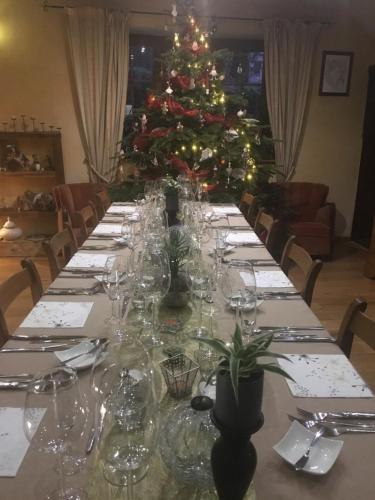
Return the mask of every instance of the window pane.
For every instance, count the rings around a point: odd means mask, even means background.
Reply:
[[[248,76],[247,83],[250,85],[262,85],[263,77],[264,55],[264,51],[259,51],[255,52],[248,52]]]

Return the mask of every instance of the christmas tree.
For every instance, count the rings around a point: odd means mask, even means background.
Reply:
[[[130,130],[125,135],[122,156],[137,166],[136,178],[147,179],[169,176],[176,177],[181,174],[199,180],[215,199],[227,199],[228,195],[238,200],[244,190],[256,193],[265,185],[276,170],[272,163],[261,163],[270,140],[262,135],[263,128],[257,120],[246,117],[246,101],[242,95],[226,95],[223,89],[225,62],[228,52],[224,50],[210,52],[210,35],[199,27],[195,17],[190,15],[181,32],[174,32],[173,48],[163,56],[162,71],[166,76],[164,92],[158,94],[150,91],[145,106],[133,112]]]

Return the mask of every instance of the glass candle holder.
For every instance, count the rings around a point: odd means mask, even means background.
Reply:
[[[199,368],[200,367],[189,358],[183,354],[177,354],[159,363],[167,386],[168,392],[171,396],[177,399],[180,399],[185,397],[191,393],[195,378]]]

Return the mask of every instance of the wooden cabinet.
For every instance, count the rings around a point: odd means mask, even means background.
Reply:
[[[41,242],[49,237],[57,231],[57,215],[53,205],[47,195],[52,193],[52,189],[55,185],[64,183],[64,173],[60,132],[0,132],[0,227],[4,224],[9,216],[23,231],[23,235],[20,239],[13,242],[0,241],[0,256],[33,256],[41,254]]]

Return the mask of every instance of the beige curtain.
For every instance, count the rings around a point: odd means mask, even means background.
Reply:
[[[71,69],[73,90],[76,98],[78,121],[87,163],[91,171],[91,177],[96,177],[106,182],[110,182],[114,180],[116,172],[116,161],[110,158],[119,150],[118,143],[122,137],[127,92],[129,47],[129,24],[128,16],[122,12],[84,7],[82,8],[65,8],[65,21],[68,43],[68,53]]]
[[[312,23],[308,24],[300,21],[293,21],[272,19],[264,21],[265,71],[266,94],[271,128],[275,141],[275,151],[276,161],[285,175],[286,180],[290,180],[294,173],[301,140],[306,107],[309,91],[314,53],[322,27],[320,23]]]

